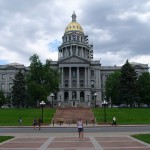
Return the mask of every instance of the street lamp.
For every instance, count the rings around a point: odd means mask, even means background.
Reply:
[[[95,100],[94,104],[95,106],[94,107],[96,108],[96,101],[97,93],[95,91],[94,96],[94,100]]]
[[[54,97],[54,94],[52,92],[50,96],[52,97],[52,109],[54,105],[53,99]]]
[[[104,98],[104,102],[103,100],[102,104],[104,108],[104,121],[106,124],[106,107],[108,104],[109,103],[105,100],[106,98],[105,96]]]
[[[88,105],[90,108],[89,96],[89,94],[87,95],[88,99]]]
[[[61,106],[61,95],[59,95],[58,106]]]
[[[43,108],[45,104],[45,103],[46,102],[42,101],[41,100],[40,105],[42,108],[42,124],[43,122]]]

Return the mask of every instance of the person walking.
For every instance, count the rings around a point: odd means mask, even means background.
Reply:
[[[36,116],[33,120],[33,125],[35,130],[37,123],[37,121]]]
[[[18,120],[19,125],[22,125],[22,119],[21,116]]]
[[[79,117],[77,122],[77,126],[79,135],[79,139],[83,139],[83,130],[84,132],[83,126],[83,122],[81,118]]]
[[[42,121],[40,117],[38,119],[39,131],[41,129],[41,125]]]

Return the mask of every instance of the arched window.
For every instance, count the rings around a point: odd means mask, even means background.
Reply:
[[[12,90],[12,83],[9,83],[9,90]]]

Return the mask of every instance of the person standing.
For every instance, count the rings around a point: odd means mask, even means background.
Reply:
[[[84,131],[83,127],[83,123],[81,118],[79,117],[77,122],[77,126],[79,135],[79,139],[83,139],[83,131]]]
[[[112,125],[117,125],[116,122],[116,117],[113,117]]]

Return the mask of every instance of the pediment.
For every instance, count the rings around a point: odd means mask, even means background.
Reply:
[[[59,63],[88,63],[90,62],[82,58],[76,56],[72,56],[67,58],[66,58],[62,60],[61,59]]]
[[[16,70],[17,68],[13,66],[8,66],[3,69],[10,70]]]

